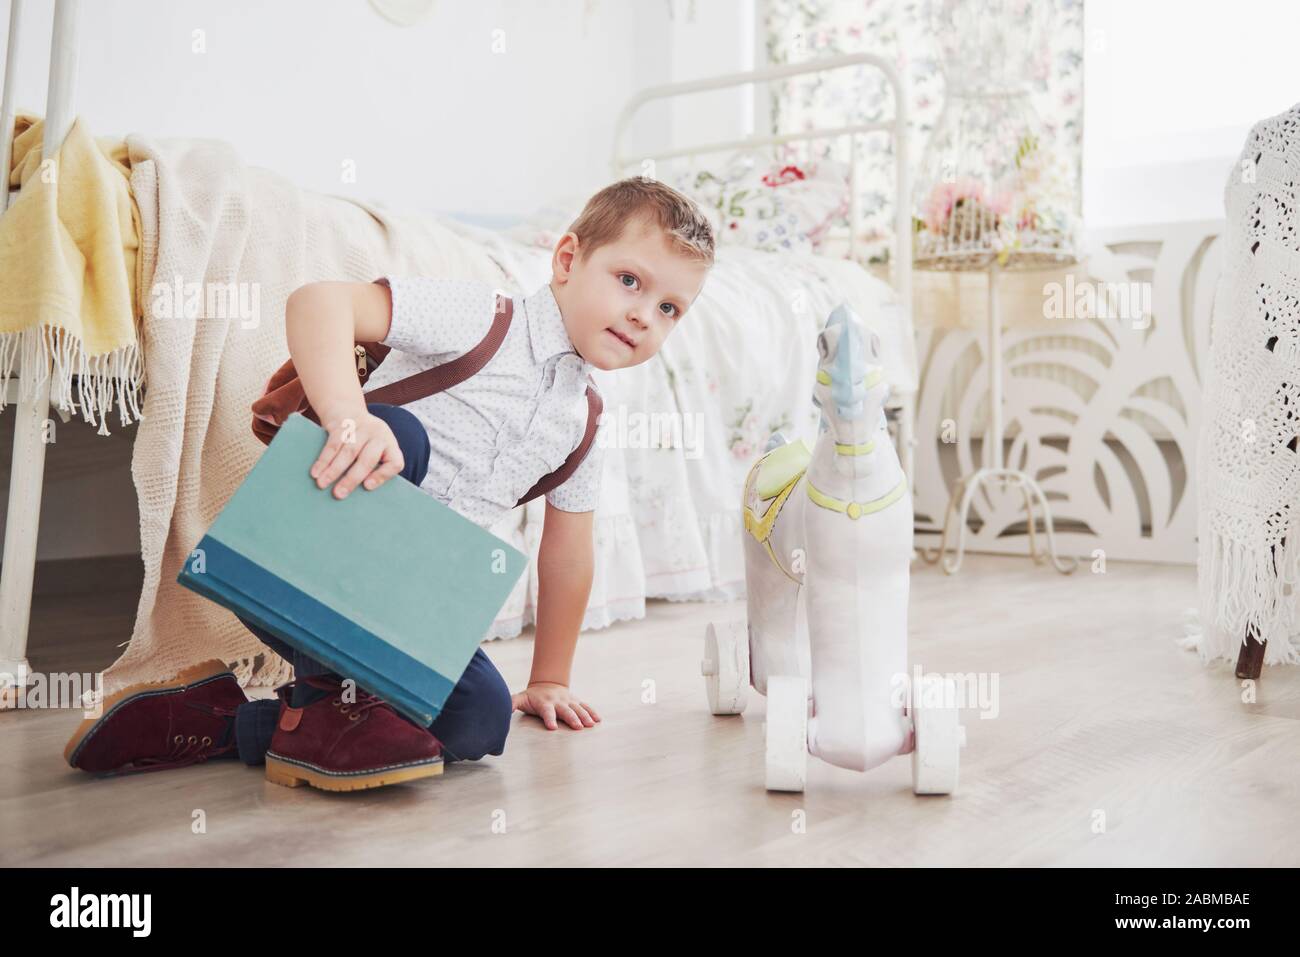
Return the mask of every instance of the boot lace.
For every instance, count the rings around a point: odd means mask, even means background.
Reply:
[[[235,751],[234,735],[230,734],[231,743],[218,747],[209,736],[182,735],[178,734],[171,737],[168,754],[158,757],[143,757],[113,772],[116,775],[150,772],[194,764]],[[214,716],[233,718],[236,712],[234,708],[212,705],[200,702],[184,702],[184,705]]]

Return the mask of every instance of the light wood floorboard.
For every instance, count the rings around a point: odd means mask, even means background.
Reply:
[[[1207,668],[1177,644],[1184,610],[1195,602],[1194,568],[1111,562],[1105,574],[1060,575],[1017,558],[971,555],[956,578],[919,564],[913,575],[911,660],[932,671],[996,673],[1000,713],[992,720],[964,712],[969,738],[956,796],[917,798],[910,790],[910,758],[899,757],[863,775],[812,761],[806,794],[768,794],[763,787],[763,698],[753,694],[742,716],[709,715],[698,667],[703,626],[709,619],[743,614],[743,604],[650,602],[646,618],[582,636],[574,687],[605,716],[596,730],[546,732],[536,720],[517,714],[504,756],[449,768],[441,777],[369,792],[339,795],[267,784],[260,771],[233,761],[103,781],[67,768],[60,752],[79,715],[63,710],[0,713],[0,864],[11,865],[780,865],[1300,865],[1300,668],[1266,668],[1256,704],[1244,704],[1228,661]],[[58,595],[37,600],[34,668],[92,670],[106,665],[129,630],[133,601]],[[486,647],[515,690],[527,676],[532,641],[526,636]],[[196,809],[206,815],[206,833],[191,832]]]

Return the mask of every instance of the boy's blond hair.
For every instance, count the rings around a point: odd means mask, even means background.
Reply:
[[[693,260],[713,266],[715,242],[711,226],[694,201],[663,183],[650,178],[635,176],[609,184],[590,198],[578,218],[568,227],[579,239],[579,258],[584,261],[598,248],[619,239],[628,224],[638,218],[660,226],[677,251]]]

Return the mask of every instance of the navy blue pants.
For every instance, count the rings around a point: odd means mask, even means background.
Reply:
[[[474,760],[503,752],[513,710],[507,684],[480,647],[429,729],[442,743],[445,761]],[[402,407],[379,403],[368,403],[368,411],[388,423],[402,450],[405,465],[399,476],[417,485],[425,479],[431,450],[424,427],[414,415]],[[279,699],[257,699],[240,706],[235,719],[239,757],[249,765],[262,764],[278,720],[280,705]],[[303,654],[251,621],[239,618],[261,641],[294,665],[297,678],[327,672],[329,668]],[[367,494],[367,490],[359,485],[348,494]]]

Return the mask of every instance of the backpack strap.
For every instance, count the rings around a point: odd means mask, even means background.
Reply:
[[[558,469],[544,476],[516,503],[516,507],[546,493],[562,484],[573,474],[589,452],[597,430],[598,421],[603,409],[603,403],[589,376],[586,394],[588,409],[588,418],[585,432],[580,442]]]
[[[495,316],[489,331],[477,345],[455,359],[365,393],[365,401],[390,404],[400,406],[440,392],[469,378],[483,368],[497,351],[507,335],[513,315],[512,299],[497,294]],[[378,343],[364,343],[368,355],[379,361],[386,357],[391,348]],[[374,281],[388,286],[387,279],[381,278]]]

